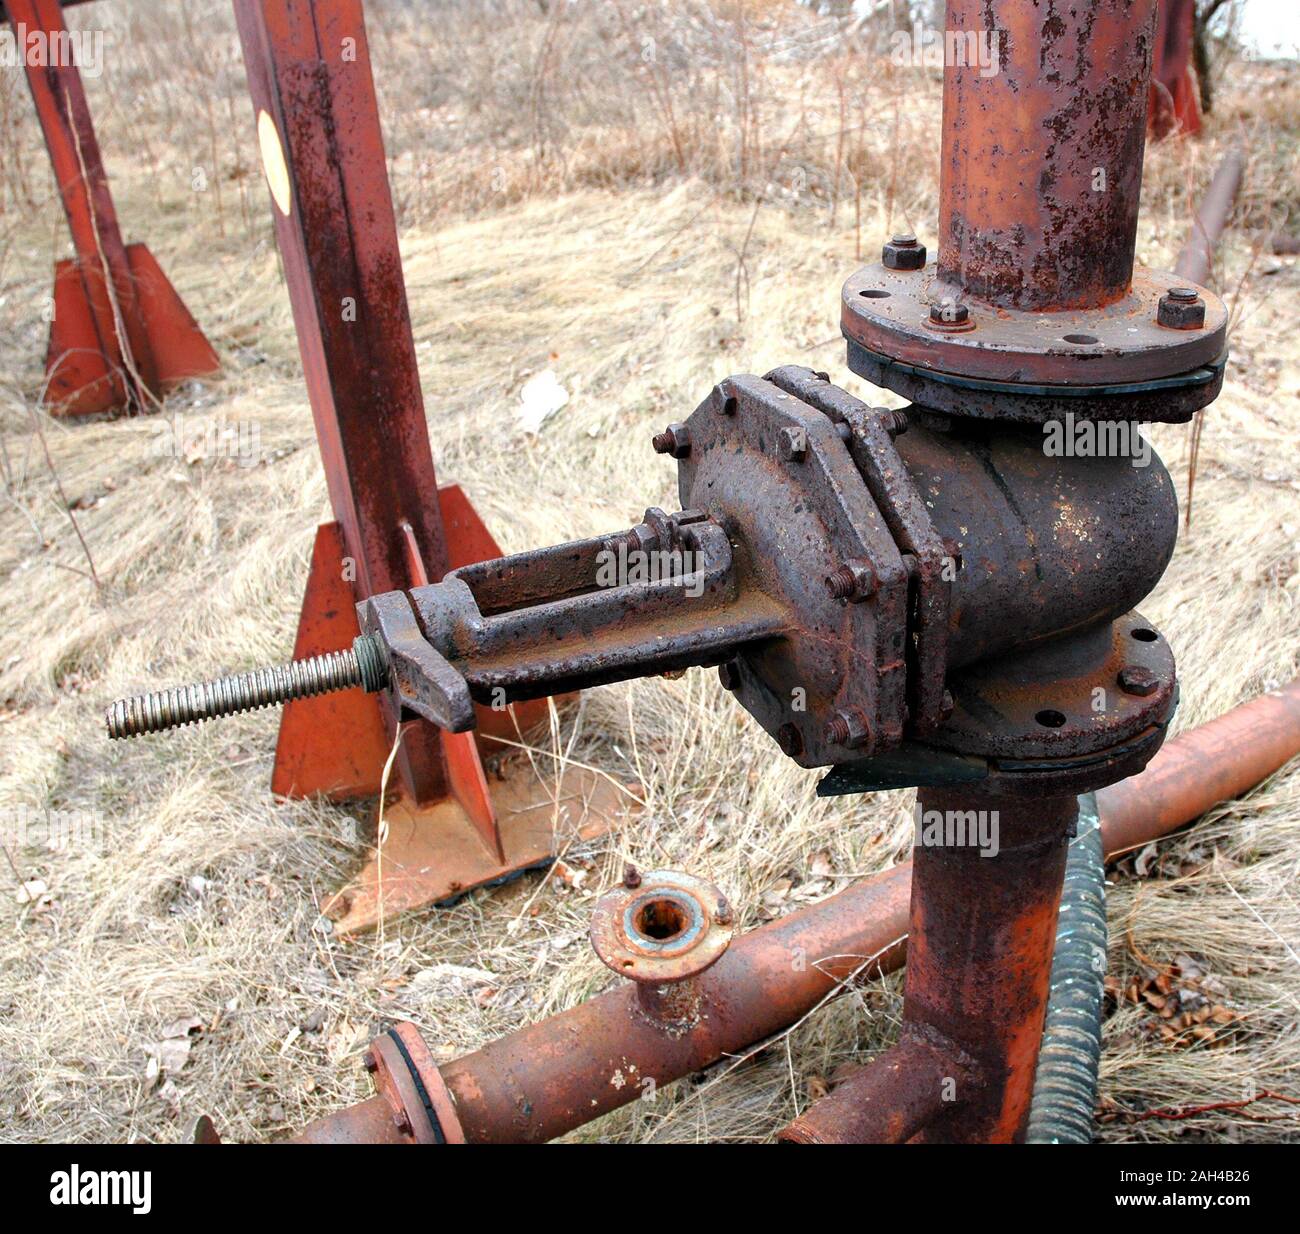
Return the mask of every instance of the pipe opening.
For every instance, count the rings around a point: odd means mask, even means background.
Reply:
[[[670,941],[683,933],[689,924],[688,916],[680,903],[668,898],[650,900],[639,909],[634,919],[634,927],[642,936],[658,942]]]

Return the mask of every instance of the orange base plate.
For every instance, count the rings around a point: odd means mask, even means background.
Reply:
[[[385,806],[386,836],[355,879],[323,905],[341,935],[365,931],[400,912],[456,899],[473,888],[501,881],[516,873],[551,863],[576,843],[614,830],[635,801],[630,791],[600,775],[572,767],[557,779],[541,759],[536,773],[525,758],[511,758],[503,768],[507,778],[489,781],[505,860],[492,855],[458,803],[452,797],[422,808],[401,800]]]
[[[122,379],[120,354],[105,356],[87,294],[85,279],[103,280],[102,270],[67,260],[55,264],[54,316],[48,346],[46,403],[56,415],[83,415],[117,410],[127,405],[126,387]],[[164,392],[189,378],[211,375],[220,369],[218,357],[147,247],[142,244],[127,245],[127,255],[141,316]]]

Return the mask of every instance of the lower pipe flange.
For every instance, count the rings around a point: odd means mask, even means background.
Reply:
[[[379,1093],[391,1107],[394,1124],[401,1135],[413,1144],[463,1144],[467,1141],[456,1113],[454,1099],[446,1086],[427,1046],[414,1024],[402,1021],[375,1039],[367,1050],[364,1061]]]
[[[1139,772],[1162,746],[1178,696],[1174,657],[1167,641],[1141,614],[1133,610],[1114,621],[1066,635],[949,673],[947,684],[955,705],[944,725],[928,741],[911,741],[884,756],[838,765],[818,786],[818,796],[833,796],[900,788],[969,786],[1012,796],[1074,796],[1112,784]]]
[[[696,979],[721,958],[732,940],[735,913],[716,885],[688,874],[662,870],[639,874],[630,867],[621,885],[602,896],[595,907],[589,933],[595,953],[608,968],[636,983],[639,1005],[646,1018],[669,1034],[680,1035],[694,1029],[705,1013]]]

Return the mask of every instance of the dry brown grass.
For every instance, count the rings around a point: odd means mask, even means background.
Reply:
[[[591,903],[626,861],[685,867],[719,881],[751,926],[905,855],[910,794],[820,803],[811,776],[786,765],[706,673],[590,692],[579,720],[581,755],[613,771],[640,770],[653,793],[635,829],[580,853],[581,886],[535,877],[391,924],[383,937],[340,944],[321,928],[317,907],[365,852],[364,810],[272,800],[267,786],[277,717],[269,712],[112,748],[99,728],[103,701],[152,682],[183,680],[283,657],[290,649],[312,530],[328,509],[226,4],[167,5],[183,19],[160,25],[156,2],[71,11],[72,22],[106,21],[122,40],[103,78],[88,85],[127,238],[147,240],[222,354],[226,375],[170,398],[165,415],[257,424],[259,465],[162,456],[158,418],[92,423],[53,422],[36,409],[46,328],[38,311],[65,241],[24,88],[0,76],[0,356],[4,494],[0,531],[0,813],[11,825],[19,809],[80,811],[101,830],[96,845],[8,847],[22,878],[47,883],[49,903],[19,905],[12,873],[0,874],[0,1136],[11,1139],[177,1139],[205,1111],[234,1139],[265,1139],[366,1093],[358,1052],[384,1021],[410,1015],[447,1058],[602,989],[607,977],[584,943]],[[934,235],[938,83],[826,40],[827,23],[779,5],[635,9],[612,3],[585,24],[519,2],[485,6],[491,30],[458,5],[369,4],[416,337],[440,475],[464,484],[508,551],[621,526],[648,505],[673,501],[672,469],[644,448],[651,429],[688,412],[722,375],[812,360],[875,401],[891,401],[844,373],[836,322],[838,287],[865,249],[895,225]],[[1294,340],[1300,272],[1258,250],[1259,230],[1295,218],[1296,76],[1239,67],[1207,139],[1151,151],[1140,254],[1167,264],[1221,149],[1242,138],[1253,148],[1248,191],[1219,270],[1238,324],[1225,395],[1207,415],[1194,522],[1146,611],[1171,637],[1184,679],[1180,726],[1200,722],[1297,674],[1300,624],[1300,365]],[[1129,1110],[1240,1098],[1244,1079],[1296,1095],[1300,914],[1293,890],[1300,836],[1300,776],[1295,769],[1166,843],[1145,878],[1122,875],[1111,893],[1112,972],[1193,954],[1246,1017],[1227,1045],[1175,1050],[1143,1035],[1133,1011],[1112,1018],[1102,1076],[1105,1099]],[[684,1082],[579,1134],[620,1139],[763,1139],[806,1104],[812,1080],[890,1040],[898,1018],[901,977],[830,1004],[774,1049],[724,1077]],[[1295,1138],[1296,1121],[1254,1122],[1251,1108],[1181,1122],[1113,1120],[1104,1137]],[[549,366],[572,396],[536,437],[515,424],[521,382]],[[207,1027],[158,1084],[148,1065],[169,1024],[193,1015]],[[1181,487],[1186,485],[1187,430],[1161,427],[1153,438]],[[39,427],[94,563],[99,589],[44,461]],[[642,35],[656,40],[658,81],[637,61]],[[209,191],[190,189],[195,166],[206,168]]]

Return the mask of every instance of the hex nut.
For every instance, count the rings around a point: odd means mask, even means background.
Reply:
[[[918,242],[915,236],[910,234],[896,234],[882,248],[882,262],[886,269],[908,271],[924,269],[927,257],[926,247]]]
[[[787,461],[801,461],[805,458],[807,451],[807,435],[806,430],[799,426],[788,426],[781,429],[778,435],[778,448],[781,458]]]
[[[1173,287],[1159,300],[1157,318],[1158,324],[1171,329],[1190,330],[1203,328],[1206,314],[1206,304],[1194,288]]]

